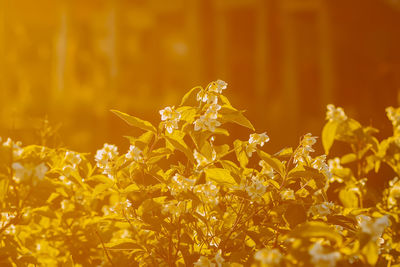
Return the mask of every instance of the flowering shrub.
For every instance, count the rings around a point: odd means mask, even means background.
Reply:
[[[118,111],[112,111],[132,126],[144,130],[143,134],[137,137],[128,137],[130,144],[129,150],[122,152],[114,145],[106,144],[96,154],[93,162],[90,155],[67,150],[34,145],[26,146],[9,139],[0,141],[0,262],[2,266],[177,266],[332,266],[365,265],[394,266],[400,263],[400,230],[399,217],[400,181],[397,177],[390,181],[379,200],[373,205],[365,206],[365,198],[368,194],[367,180],[371,173],[379,173],[382,163],[391,167],[396,175],[400,175],[400,109],[388,108],[387,113],[394,129],[393,136],[381,141],[374,137],[377,130],[347,117],[343,109],[328,104],[327,122],[322,131],[322,141],[326,155],[313,155],[317,138],[311,134],[304,135],[296,148],[287,147],[274,154],[266,153],[269,136],[265,133],[252,133],[249,137],[226,144],[220,142],[222,136],[229,136],[228,123],[235,123],[254,131],[252,124],[222,93],[228,85],[219,80],[204,87],[195,87],[186,94],[178,107],[167,107],[160,111],[161,121],[157,127],[149,122]],[[334,141],[345,142],[352,153],[326,160]]]

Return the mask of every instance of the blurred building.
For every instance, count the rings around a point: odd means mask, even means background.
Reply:
[[[400,13],[398,2],[393,0],[171,0],[88,0],[84,1],[22,0],[0,0],[0,136],[13,136],[26,142],[35,142],[35,131],[41,119],[47,114],[51,123],[62,123],[61,136],[67,146],[78,150],[92,151],[104,142],[124,143],[122,136],[136,133],[108,111],[112,107],[155,122],[159,120],[158,110],[168,105],[176,105],[186,90],[198,85],[206,85],[210,80],[222,79],[229,83],[227,93],[236,107],[247,109],[247,113],[259,132],[267,131],[273,141],[270,146],[277,148],[287,144],[294,145],[300,136],[310,131],[319,136],[323,123],[326,104],[331,103],[343,106],[350,115],[388,131],[391,125],[384,120],[384,107],[398,104],[398,91],[400,83]],[[244,139],[248,132],[238,131]]]

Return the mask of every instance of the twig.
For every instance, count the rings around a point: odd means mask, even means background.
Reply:
[[[108,252],[100,235],[96,229],[95,232],[97,236],[98,236],[101,242],[102,246],[103,249],[107,258],[112,266],[114,266],[114,265]]]

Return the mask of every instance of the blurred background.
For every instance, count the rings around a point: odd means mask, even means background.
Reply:
[[[128,146],[127,140],[121,136],[138,134],[108,110],[117,109],[156,123],[160,120],[158,110],[170,105],[177,105],[185,92],[196,85],[206,86],[212,80],[221,79],[230,84],[225,92],[235,107],[247,110],[247,115],[260,133],[266,131],[271,138],[269,146],[272,150],[288,145],[296,145],[300,136],[308,132],[319,136],[325,120],[325,107],[329,102],[343,107],[348,115],[381,129],[383,137],[391,132],[391,126],[385,116],[384,108],[389,105],[398,106],[400,86],[400,1],[390,0],[110,0],[57,0],[0,0],[0,136],[10,136],[26,144],[37,143],[39,130],[45,117],[53,127],[59,127],[59,138],[68,148],[91,153],[105,142]],[[248,139],[248,130],[237,130],[234,137]]]

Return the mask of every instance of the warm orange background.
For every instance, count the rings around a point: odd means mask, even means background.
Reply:
[[[136,134],[108,110],[113,108],[144,118],[155,123],[159,121],[158,110],[168,105],[178,104],[185,91],[197,85],[206,85],[210,80],[222,79],[230,84],[226,93],[236,107],[248,110],[247,115],[254,123],[258,132],[267,131],[271,138],[270,148],[277,149],[285,145],[294,145],[300,135],[310,132],[319,136],[324,121],[325,105],[331,103],[345,107],[345,112],[367,124],[371,123],[389,133],[392,125],[385,119],[384,107],[391,105],[397,106],[400,83],[400,1],[390,0],[146,0],[74,0],[66,1],[44,0],[0,0],[0,135],[22,140],[25,144],[37,142],[36,128],[41,124],[40,120],[47,115],[52,125],[61,123],[60,138],[67,147],[81,151],[93,151],[105,142],[128,145],[122,135]],[[247,138],[248,131],[240,131],[236,134],[243,139]]]

